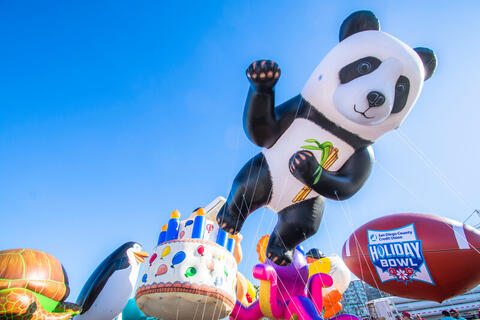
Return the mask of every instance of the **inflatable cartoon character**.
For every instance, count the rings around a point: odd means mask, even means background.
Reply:
[[[295,250],[292,263],[288,266],[278,266],[263,255],[266,248],[267,237],[263,237],[260,241],[257,247],[260,261],[264,259],[264,263],[256,265],[253,270],[253,274],[255,278],[260,280],[260,292],[257,300],[247,307],[238,301],[230,315],[230,319],[247,320],[255,320],[263,317],[267,317],[271,319],[323,319],[320,317],[324,300],[322,290],[332,286],[333,282],[332,277],[327,274],[317,272],[313,274],[309,274],[309,267],[301,248],[299,247]],[[342,315],[335,318],[337,320],[358,320],[357,317],[349,315]]]
[[[0,251],[0,320],[10,319],[27,320],[66,320],[81,312],[81,306],[64,301],[70,293],[68,278],[65,270],[61,264],[56,258],[45,252],[31,249],[12,249]]]
[[[333,285],[330,287],[322,289],[323,296],[324,318],[329,319],[339,312],[342,308],[340,301],[342,299],[342,295],[349,286],[351,277],[350,271],[342,260],[338,255],[333,255],[328,257],[321,254],[321,252],[317,249],[311,249],[306,254],[307,262],[309,265],[309,277],[313,276],[314,274],[321,273],[327,274],[332,277]]]
[[[133,289],[140,265],[148,255],[143,251],[138,243],[132,242],[127,242],[112,253],[97,267],[85,284],[76,302],[77,303],[65,302],[70,292],[67,274],[61,263],[53,256],[45,252],[32,249],[13,249],[0,251],[0,320],[66,320],[71,318],[95,320],[112,319],[119,314],[126,303]]]
[[[410,112],[420,94],[424,81],[432,75],[436,66],[436,57],[429,48],[412,48],[390,35],[380,31],[379,21],[371,11],[360,11],[352,14],[342,24],[340,30],[340,41],[320,63],[313,72],[300,94],[275,108],[274,87],[280,76],[280,68],[275,62],[266,60],[256,61],[249,66],[246,73],[251,84],[245,106],[243,119],[245,132],[252,142],[264,149],[245,164],[234,180],[227,202],[218,213],[217,220],[222,229],[232,234],[239,232],[249,214],[262,206],[267,206],[278,212],[278,221],[269,241],[267,256],[278,265],[291,264],[295,247],[317,231],[323,214],[325,198],[341,201],[352,196],[361,188],[370,174],[373,162],[372,144],[384,134],[398,127]]]

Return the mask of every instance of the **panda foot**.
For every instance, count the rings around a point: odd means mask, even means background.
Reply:
[[[220,228],[226,232],[232,235],[235,235],[239,233],[242,227],[245,220],[241,214],[235,216],[226,212],[227,211],[225,205],[219,212],[217,216],[217,222]]]
[[[246,70],[246,74],[249,80],[254,86],[258,90],[269,90],[273,88],[278,80],[281,72],[279,66],[274,62],[270,60],[259,60],[252,63]]]
[[[291,264],[293,259],[293,250],[286,249],[284,246],[277,246],[273,244],[269,244],[267,248],[267,258],[274,262],[276,264],[280,266],[286,266]]]

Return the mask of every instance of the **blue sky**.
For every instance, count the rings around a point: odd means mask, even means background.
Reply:
[[[0,1],[0,198],[1,249],[27,247],[48,251],[63,263],[69,275],[72,289],[70,300],[74,300],[90,273],[105,256],[127,240],[139,241],[148,252],[154,247],[160,229],[175,208],[185,215],[198,206],[205,205],[219,195],[227,195],[236,173],[259,149],[246,138],[242,128],[242,113],[248,86],[244,71],[253,60],[267,58],[277,61],[282,69],[282,76],[276,88],[277,101],[281,102],[297,94],[315,67],[338,40],[338,30],[343,19],[357,9],[370,9],[379,17],[382,29],[414,47],[425,46],[436,51],[439,62],[437,72],[426,83],[417,104],[400,129],[385,136],[374,145],[376,163],[368,182],[354,197],[341,203],[328,201],[319,233],[304,243],[305,248],[317,247],[328,253],[340,253],[345,240],[355,228],[372,219],[389,213],[406,212],[432,213],[462,221],[479,205],[477,192],[480,179],[478,120],[480,116],[478,74],[480,69],[478,32],[480,25],[477,15],[480,5],[477,1],[448,2],[326,1],[271,1],[144,1],[140,2],[98,1],[66,2],[62,1],[30,2]],[[276,217],[271,211],[259,210],[248,219],[243,229],[245,258],[239,269],[249,277],[256,261],[255,246],[261,235],[272,232]]]

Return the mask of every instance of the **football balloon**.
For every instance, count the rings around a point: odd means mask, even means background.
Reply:
[[[410,213],[387,215],[371,221],[358,228],[347,240],[343,247],[342,254],[344,261],[350,270],[358,277],[370,285],[393,295],[412,299],[429,300],[440,302],[452,297],[465,293],[480,283],[480,232],[472,227],[450,219],[433,215]]]

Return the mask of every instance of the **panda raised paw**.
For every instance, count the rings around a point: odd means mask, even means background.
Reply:
[[[278,64],[273,61],[269,60],[259,60],[254,62],[247,68],[246,73],[247,77],[249,80],[257,90],[268,90],[273,88],[278,80],[281,72]]]
[[[296,152],[290,159],[289,164],[289,169],[292,174],[298,179],[304,183],[308,181],[312,180],[316,173],[321,175],[321,170],[322,169],[318,170],[319,164],[312,152],[304,150]]]

